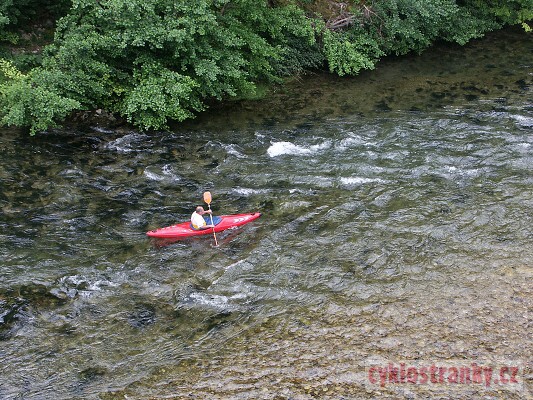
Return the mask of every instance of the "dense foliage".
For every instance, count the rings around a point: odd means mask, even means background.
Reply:
[[[533,17],[533,0],[488,1],[476,0],[383,0],[340,2],[332,0],[311,1],[223,0],[57,0],[5,0],[0,7],[0,40],[7,41],[22,25],[41,17],[43,8],[47,16],[60,17],[53,42],[43,51],[41,62],[26,69],[21,67],[20,56],[5,55],[0,61],[0,118],[3,125],[28,126],[33,134],[61,122],[73,112],[103,108],[119,115],[141,128],[164,128],[169,120],[181,121],[206,108],[209,101],[254,96],[258,84],[279,82],[281,77],[294,75],[306,70],[326,67],[339,75],[356,74],[362,69],[371,69],[382,56],[422,51],[438,39],[463,44],[505,24],[525,23]]]
[[[40,20],[49,19],[54,20],[66,14],[70,8],[71,4],[71,0],[2,0],[0,3],[0,32],[5,33],[5,29],[23,29],[27,26],[32,24]]]

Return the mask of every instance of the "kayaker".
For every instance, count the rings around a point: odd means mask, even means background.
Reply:
[[[210,224],[207,224],[207,223],[203,217],[204,214],[212,214],[212,210],[204,210],[203,206],[198,206],[191,216],[191,223],[194,229],[203,230],[203,229],[214,228],[214,225]]]

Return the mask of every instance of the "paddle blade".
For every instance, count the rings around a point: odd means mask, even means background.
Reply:
[[[212,200],[211,193],[209,191],[205,191],[207,192],[204,192],[203,196],[204,202],[208,204],[208,205],[210,204]]]

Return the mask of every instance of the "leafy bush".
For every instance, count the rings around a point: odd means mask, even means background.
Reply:
[[[24,75],[9,62],[5,60],[0,60],[0,73],[8,81],[0,85],[0,104],[9,104],[10,106],[2,110],[0,123],[4,125],[25,126],[30,126],[30,133],[34,134],[57,124],[57,120],[62,120],[74,110],[80,107],[79,102],[64,97],[47,84],[46,73],[39,69],[32,70],[31,75]]]
[[[328,2],[339,5],[337,14],[329,12],[327,23],[321,29],[323,49],[330,71],[341,75],[356,74],[362,69],[373,69],[380,58],[386,55],[401,55],[411,52],[421,53],[439,39],[458,43],[462,45],[474,38],[482,37],[486,32],[500,28],[505,24],[524,23],[533,18],[533,0],[514,0],[509,2],[472,0],[460,2],[453,0],[372,0],[359,2],[346,9],[345,3]],[[321,7],[315,2],[314,9],[326,9]]]
[[[346,75],[355,75],[362,69],[373,69],[375,64],[385,53],[381,50],[378,42],[369,35],[358,33],[353,31],[340,33],[326,30],[323,37],[324,48],[324,52],[331,72],[334,72],[341,76]]]
[[[480,18],[494,20],[501,24],[525,24],[533,19],[533,0],[509,0],[505,1],[495,0],[465,0],[464,4],[466,8],[473,10],[478,14]]]
[[[275,81],[279,79],[280,65],[285,57],[293,53],[291,44],[305,42],[308,47],[314,42],[314,32],[306,20],[303,11],[293,6],[270,8],[265,1],[246,0],[234,1],[224,0],[220,1],[198,0],[190,1],[160,0],[75,0],[70,14],[59,22],[54,44],[47,49],[41,70],[27,79],[32,81],[39,76],[60,98],[73,100],[52,111],[58,115],[66,113],[66,105],[80,104],[82,108],[104,107],[123,116],[141,128],[163,128],[169,119],[181,121],[192,116],[194,112],[205,109],[205,100],[253,94],[259,81]],[[16,98],[12,97],[4,104],[19,109],[33,105],[13,103]],[[17,123],[34,124],[29,110],[24,115],[30,120],[17,119]],[[9,113],[3,120],[13,122],[13,114]]]

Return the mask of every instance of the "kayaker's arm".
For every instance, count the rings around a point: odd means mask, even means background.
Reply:
[[[210,228],[214,228],[216,226],[212,224],[208,224],[201,227],[200,228],[201,230]],[[206,210],[204,210],[204,211],[199,214],[201,215],[208,214],[212,214],[212,210],[210,209]]]

